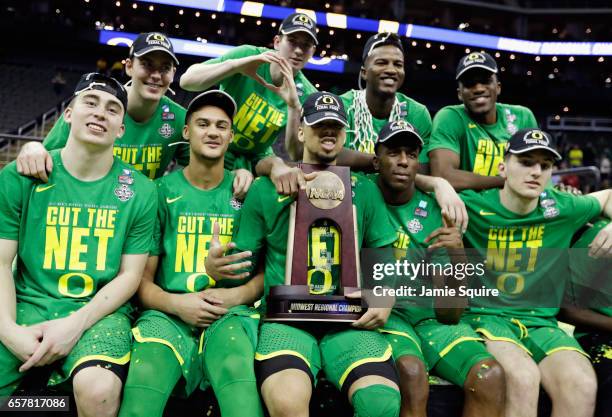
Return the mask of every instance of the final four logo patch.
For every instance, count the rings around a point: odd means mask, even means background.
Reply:
[[[158,132],[160,135],[166,139],[168,139],[174,134],[175,130],[169,123],[165,123],[159,128]]]

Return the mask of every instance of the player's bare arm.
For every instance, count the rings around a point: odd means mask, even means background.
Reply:
[[[573,307],[567,307],[560,310],[559,318],[565,322],[578,326],[585,327],[595,330],[607,332],[612,332],[612,317],[605,315],[589,309]]]
[[[445,149],[435,149],[429,153],[431,172],[433,176],[438,176],[447,179],[457,191],[461,191],[465,189],[469,189],[482,190],[492,188],[501,188],[504,184],[503,178],[496,176],[483,176],[459,169],[460,163],[459,155],[451,150]]]
[[[228,309],[235,306],[242,305],[250,305],[262,297],[264,286],[264,274],[262,270],[246,283],[240,286],[231,288],[209,288],[203,291],[203,293],[214,298],[220,302],[220,306]]]
[[[610,223],[599,232],[593,240],[593,241],[589,246],[589,255],[593,257],[612,257],[612,223]],[[599,202],[600,206],[602,209],[602,214],[611,219],[612,219],[612,189],[608,189],[589,194],[589,196],[595,197]]]
[[[91,301],[74,313],[65,318],[43,322],[39,325],[43,333],[42,341],[38,348],[26,363],[21,366],[20,371],[25,371],[34,366],[41,366],[52,362],[67,355],[72,349],[83,333],[101,319],[115,311],[122,305],[128,301],[138,288],[147,259],[148,254],[124,254],[121,258],[121,265],[118,275],[111,281],[97,292]]]
[[[297,166],[288,166],[281,158],[274,156],[270,156],[259,161],[256,167],[257,176],[268,176],[275,186],[278,193],[284,195],[291,195],[295,196],[300,189],[305,189],[306,182],[316,178],[316,173],[306,174]]]
[[[13,240],[0,239],[0,342],[10,350],[16,357],[25,362],[29,359],[39,346],[42,336],[42,332],[38,326],[31,326],[27,327],[17,325],[16,320],[16,297],[14,281],[12,271],[12,262],[17,252],[18,242]]]
[[[48,176],[51,172],[53,168],[53,164],[52,159],[48,152],[44,147],[41,142],[33,141],[25,144],[21,149],[16,159],[17,172],[23,175],[37,178],[45,182],[48,182]]]
[[[261,78],[257,73],[257,68],[264,63],[277,63],[281,61],[276,52],[272,51],[267,52],[257,55],[229,60],[213,64],[200,63],[192,65],[180,78],[180,87],[188,91],[203,91],[216,84],[222,80],[237,73],[241,73],[252,78],[267,88],[275,87]]]

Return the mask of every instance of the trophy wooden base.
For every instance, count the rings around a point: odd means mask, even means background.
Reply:
[[[347,298],[343,295],[316,295],[310,294],[308,285],[281,285],[271,287],[267,300],[267,312],[264,321],[279,322],[293,321],[306,322],[353,322],[358,320],[368,308],[361,307],[362,299]],[[349,294],[359,290],[359,288],[345,287],[342,294]]]

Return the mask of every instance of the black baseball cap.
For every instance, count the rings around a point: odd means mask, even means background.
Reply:
[[[561,156],[554,147],[552,138],[548,133],[538,129],[521,129],[512,136],[506,144],[506,152],[513,154],[522,154],[533,150],[540,149],[548,151],[554,155],[556,160],[562,160]]]
[[[399,37],[397,34],[389,32],[382,32],[371,36],[366,42],[363,50],[362,57],[362,62],[365,62],[366,59],[375,48],[386,45],[391,45],[395,46],[404,52],[403,46]]]
[[[129,57],[140,57],[148,53],[155,51],[160,51],[165,52],[172,57],[175,64],[179,66],[179,62],[174,53],[173,46],[167,36],[158,32],[149,32],[145,33],[142,33],[135,39],[130,48]]]
[[[306,99],[302,108],[302,119],[306,125],[311,126],[325,120],[335,120],[341,123],[345,126],[348,126],[348,124],[344,106],[341,100],[337,95],[327,92],[315,92]]]
[[[235,114],[237,106],[233,98],[229,94],[217,89],[203,92],[194,98],[188,105],[185,118],[185,124],[192,113],[207,105],[214,106],[222,109],[232,120]]]
[[[82,75],[75,88],[74,95],[76,97],[81,93],[88,90],[98,90],[107,92],[118,98],[122,105],[125,112],[127,109],[127,92],[124,86],[114,78],[98,73],[93,72]]]
[[[316,23],[307,15],[303,13],[293,13],[286,17],[282,22],[279,28],[279,33],[285,35],[297,32],[304,32],[311,36],[316,46],[318,43],[316,28]]]
[[[375,153],[381,143],[389,145],[391,140],[395,139],[393,142],[397,144],[411,140],[416,142],[419,149],[422,149],[424,144],[423,140],[415,128],[409,123],[403,120],[386,123],[380,131],[376,142],[374,146],[375,148]]]
[[[473,52],[468,54],[461,58],[458,64],[456,71],[456,81],[467,71],[476,68],[484,69],[492,73],[497,74],[498,70],[497,64],[492,56],[485,52]]]

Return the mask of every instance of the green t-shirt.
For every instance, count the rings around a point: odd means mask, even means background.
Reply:
[[[475,248],[486,261],[486,279],[483,284],[499,290],[500,294],[496,302],[503,304],[505,308],[486,308],[488,314],[503,314],[508,308],[512,308],[512,316],[551,317],[557,313],[557,308],[538,308],[537,304],[541,305],[541,292],[546,291],[546,301],[549,306],[559,305],[566,282],[562,280],[548,286],[552,279],[567,271],[567,250],[570,246],[572,236],[591,219],[600,214],[601,208],[597,199],[589,196],[577,196],[551,189],[544,191],[540,197],[537,209],[526,215],[519,215],[508,210],[500,203],[500,189],[491,189],[479,192],[467,189],[460,194],[466,206],[470,220],[464,239],[467,247]],[[479,298],[475,298],[470,301],[473,311],[479,311]],[[529,302],[535,296],[540,302]],[[546,282],[547,288],[542,288],[542,282]],[[514,310],[513,305],[520,307]]]
[[[612,317],[612,282],[610,282],[610,269],[612,262],[609,258],[601,258],[597,259],[593,258],[588,255],[588,248],[591,243],[599,232],[610,223],[610,219],[601,219],[587,229],[573,245],[569,263],[571,280],[570,292],[569,296],[574,297],[579,307],[585,308],[589,307],[595,311],[610,317]]]
[[[180,293],[201,291],[210,286],[240,285],[240,282],[233,280],[222,280],[217,283],[206,274],[205,263],[212,237],[213,224],[217,222],[220,227],[219,239],[222,244],[230,243],[233,231],[235,215],[240,211],[241,203],[233,197],[232,187],[234,176],[231,172],[225,170],[222,182],[214,189],[202,190],[189,183],[182,169],[156,180],[159,201],[158,214],[151,251],[151,255],[159,255],[160,259],[155,280],[160,287],[169,292]]]
[[[233,122],[234,138],[229,148],[230,153],[259,159],[272,154],[271,146],[275,141],[281,129],[285,128],[287,116],[287,105],[280,96],[266,88],[250,77],[237,73],[218,82],[221,89],[231,95],[237,103],[237,112]],[[213,64],[235,59],[261,54],[272,50],[268,48],[248,45],[241,45],[231,50],[222,56],[205,62],[205,64]],[[317,91],[315,87],[309,82],[301,71],[294,78],[299,99],[302,105],[309,95]],[[270,72],[270,63],[264,63],[258,67],[257,74],[268,83],[273,84]]]
[[[253,254],[252,260],[257,261],[260,256],[264,257],[265,267],[264,272],[265,292],[267,296],[270,287],[284,284],[290,206],[294,199],[277,194],[275,187],[268,177],[259,177],[252,185],[239,216],[238,226],[235,230],[234,242],[238,251],[250,250]],[[353,194],[353,204],[356,208],[357,218],[357,247],[378,248],[392,244],[396,239],[396,234],[389,220],[386,210],[380,210],[384,205],[384,201],[376,185],[362,175],[353,173],[351,177]],[[311,285],[311,292],[323,294],[328,292],[329,286],[320,286],[314,283],[315,275],[324,275],[328,269],[332,275],[334,268],[340,265],[337,247],[340,239],[336,229],[328,224],[318,224],[311,228],[307,245],[310,256],[308,267]]]
[[[141,123],[135,122],[127,112],[124,119],[125,127],[125,134],[114,142],[114,155],[119,157],[123,161],[131,165],[137,170],[152,179],[161,177],[170,163],[175,158],[180,165],[187,165],[189,161],[189,146],[182,136],[182,129],[184,124],[186,110],[181,106],[165,96],[161,100],[155,112],[148,121]],[[61,115],[42,143],[49,150],[63,148],[66,144],[70,130],[70,126]]]
[[[441,210],[433,196],[416,189],[410,201],[402,205],[386,205],[392,224],[396,231],[397,238],[393,245],[398,259],[406,259],[412,263],[418,263],[422,260],[435,261],[428,258],[426,249],[431,245],[424,240],[435,230],[443,226]],[[425,301],[420,296],[418,307],[397,307],[398,312],[411,324],[415,325],[424,320],[435,318],[435,313],[433,309],[433,297],[427,302],[431,304],[431,308],[424,308]],[[432,289],[431,278],[420,276],[411,282],[419,294],[423,285]],[[441,256],[440,251],[436,251],[435,260],[444,263],[448,262],[447,257]],[[398,304],[408,303],[411,301],[407,297]]]
[[[379,119],[371,116],[371,132],[369,132],[368,124],[363,117],[358,117],[356,113],[360,107],[360,104],[356,98],[360,90],[350,90],[340,96],[343,102],[346,112],[349,127],[346,132],[346,138],[345,147],[365,153],[374,154],[374,146],[378,134],[382,128],[391,119]],[[417,129],[425,144],[418,160],[422,163],[428,163],[427,148],[432,129],[432,119],[426,106],[403,94],[398,92],[396,98],[401,108],[399,117],[413,125]],[[363,137],[360,141],[357,137]],[[366,110],[370,113],[366,105]],[[360,127],[361,123],[365,126]]]
[[[537,122],[531,110],[522,106],[497,103],[497,122],[492,125],[482,125],[473,120],[467,112],[463,104],[443,107],[435,116],[433,120],[433,129],[429,143],[428,152],[438,149],[448,149],[460,155],[460,164],[459,169],[485,176],[498,176],[498,166],[503,160],[505,149],[505,144],[516,131],[525,128],[537,128]]]
[[[49,152],[55,165],[47,183],[17,174],[14,161],[0,172],[0,238],[18,241],[18,252],[14,278],[18,301],[31,303],[42,309],[51,317],[60,317],[80,307],[92,299],[99,289],[116,277],[124,254],[145,254],[149,252],[157,207],[156,189],[153,183],[130,166],[115,158],[111,169],[107,175],[97,181],[83,182],[73,177],[64,167],[59,150]]]

